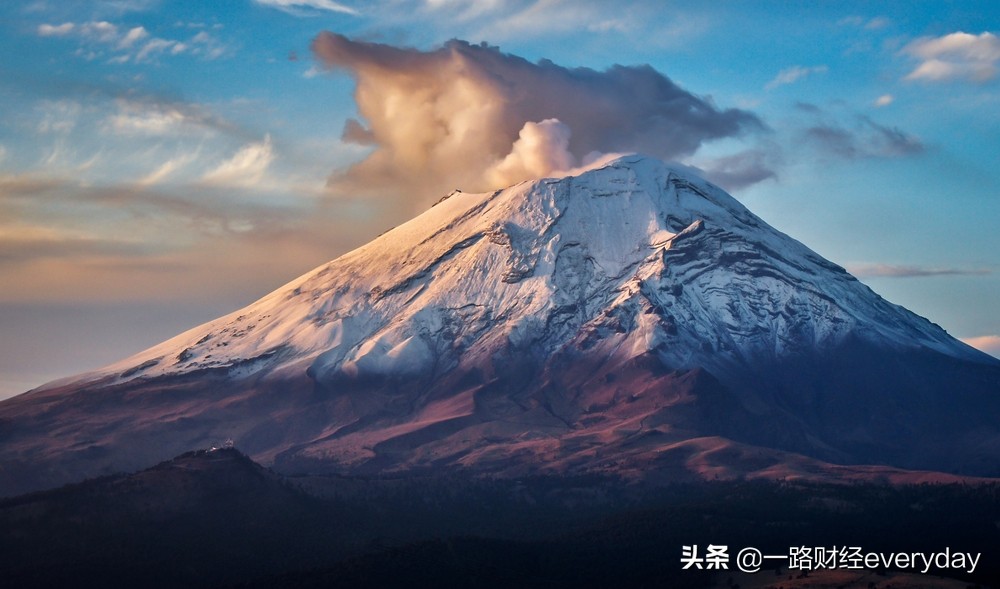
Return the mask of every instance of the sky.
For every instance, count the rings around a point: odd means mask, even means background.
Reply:
[[[1000,5],[995,2],[607,2],[591,0],[221,0],[214,2],[152,0],[32,1],[0,4],[0,394],[0,399],[53,380],[108,364],[242,306],[419,213],[452,189],[487,190],[573,168],[606,154],[637,151],[695,167],[773,225],[852,272],[882,296],[936,322],[954,336],[1000,356]]]

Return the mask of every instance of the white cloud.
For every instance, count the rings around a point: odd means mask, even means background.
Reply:
[[[716,139],[738,137],[763,129],[763,123],[750,112],[717,108],[713,102],[695,96],[649,66],[614,66],[603,71],[580,68],[565,68],[545,60],[536,64],[493,47],[456,40],[428,52],[357,40],[324,31],[313,41],[312,49],[324,69],[346,71],[356,80],[355,97],[362,120],[348,121],[342,138],[372,149],[364,160],[330,177],[331,191],[343,195],[374,195],[431,203],[452,188],[474,191],[497,188],[525,178],[524,173],[547,168],[542,176],[557,171],[549,165],[561,167],[569,152],[579,161],[592,152],[640,152],[670,160],[690,155],[704,143]]]
[[[894,102],[894,97],[890,94],[887,94],[880,96],[873,102],[876,107],[884,107],[889,105]]]
[[[891,24],[890,20],[884,17],[875,17],[870,19],[866,19],[859,16],[849,16],[838,21],[838,24],[843,26],[845,25],[863,28],[869,30],[876,30],[884,28]]]
[[[217,59],[223,56],[227,53],[228,49],[223,43],[206,31],[200,31],[190,39],[188,45],[193,54],[202,56],[206,59],[211,60]]]
[[[105,43],[113,43],[117,41],[119,34],[117,26],[107,21],[99,21],[81,24],[77,29],[83,37]]]
[[[985,82],[997,76],[997,64],[1000,60],[1000,38],[988,31],[975,35],[962,32],[956,32],[936,38],[926,37],[915,40],[904,47],[902,52],[921,61],[904,79],[934,82],[962,79],[977,82]]]
[[[135,60],[140,62],[147,60],[152,56],[168,52],[175,55],[182,52],[186,49],[185,45],[173,40],[168,40],[157,38],[153,38],[142,47],[135,56]]]
[[[39,133],[46,134],[50,133],[59,134],[67,134],[75,128],[83,109],[79,103],[71,100],[42,100],[36,108],[42,113],[42,118],[36,128]]]
[[[143,26],[138,26],[129,30],[129,31],[119,42],[119,47],[125,49],[131,47],[137,42],[149,36],[148,32]]]
[[[174,135],[184,132],[186,127],[193,127],[201,124],[200,120],[192,115],[184,112],[176,107],[168,105],[149,104],[121,99],[117,101],[118,113],[109,117],[107,121],[107,127],[115,133],[125,135]]]
[[[557,119],[552,118],[537,122],[526,122],[519,133],[519,138],[513,143],[511,152],[487,172],[491,182],[498,186],[506,186],[525,180],[542,177],[571,169],[574,165],[576,159],[569,151],[570,128]]]
[[[828,67],[824,65],[810,67],[794,66],[781,70],[774,79],[764,86],[769,90],[784,85],[788,85],[813,74],[824,73],[828,71]]]
[[[285,11],[294,13],[294,9],[301,8],[320,10],[355,15],[359,13],[356,10],[345,5],[329,0],[255,0],[256,3],[280,9]]]
[[[248,187],[252,187],[260,182],[275,157],[270,137],[266,135],[263,141],[249,144],[243,147],[231,158],[223,162],[216,168],[205,174],[201,181],[207,184]]]
[[[887,18],[881,17],[877,17],[872,19],[865,23],[864,28],[870,30],[876,30],[884,28],[888,26],[890,22]]]
[[[130,137],[137,136],[172,138],[184,136],[189,137],[193,136],[205,139],[216,134],[234,136],[244,140],[247,138],[246,131],[228,120],[215,115],[209,107],[196,103],[166,100],[152,95],[143,96],[136,94],[129,98],[117,98],[114,102],[114,110],[106,114],[99,125],[100,130],[108,134]]]
[[[38,27],[37,32],[42,37],[75,36],[82,40],[86,50],[82,46],[76,53],[89,60],[104,56],[99,46],[107,46],[113,54],[108,58],[109,63],[117,64],[150,61],[161,55],[175,55],[186,53],[202,56],[207,59],[215,59],[225,54],[226,50],[224,45],[204,31],[197,33],[188,44],[175,39],[155,37],[143,25],[132,27],[124,32],[115,24],[105,21],[93,21],[79,24],[69,22],[58,25],[43,24]]]
[[[74,23],[67,22],[60,25],[43,24],[38,27],[37,31],[40,36],[65,36],[71,33],[75,27]]]
[[[197,159],[198,153],[194,152],[192,153],[184,154],[166,161],[150,173],[136,182],[139,186],[149,186],[158,184],[165,180],[179,170],[185,167]]]

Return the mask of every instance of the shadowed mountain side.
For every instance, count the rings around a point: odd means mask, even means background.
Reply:
[[[235,450],[196,451],[130,476],[111,476],[46,492],[0,501],[2,576],[11,587],[161,587],[206,586],[252,578],[269,572],[324,562],[333,554],[347,555],[346,544],[355,540],[348,530],[361,524],[350,515],[308,497]],[[335,532],[324,534],[321,522]]]
[[[954,477],[880,467],[838,467],[810,455],[841,463],[888,463],[910,461],[913,469],[937,459],[937,469],[961,472],[959,464],[988,470],[992,438],[975,438],[979,431],[989,431],[986,415],[979,429],[969,429],[960,439],[982,452],[950,457],[946,441],[954,438],[954,420],[965,417],[943,405],[921,406],[888,397],[895,390],[916,394],[922,389],[884,387],[877,396],[829,396],[824,410],[812,413],[783,409],[778,393],[767,406],[779,408],[762,414],[748,410],[734,393],[705,370],[672,371],[649,353],[624,362],[589,363],[560,354],[544,367],[530,367],[528,362],[486,382],[482,372],[453,372],[441,380],[393,379],[345,380],[318,386],[306,377],[284,379],[271,375],[251,381],[233,381],[219,374],[197,373],[74,391],[49,390],[18,397],[24,405],[10,404],[5,410],[37,411],[42,396],[46,410],[29,418],[14,416],[0,434],[0,442],[28,459],[4,463],[4,488],[9,495],[111,472],[111,464],[124,471],[139,470],[150,455],[165,460],[173,453],[237,438],[243,450],[289,475],[305,472],[367,476],[390,473],[453,472],[511,477],[597,473],[624,480],[653,482],[754,477],[818,480],[866,479],[902,482],[958,480]],[[859,418],[877,411],[898,411],[923,428],[909,432],[891,422],[881,423],[866,439],[853,438]],[[795,384],[796,400],[807,395],[820,399],[839,384],[835,378],[818,378],[828,389]],[[909,377],[929,388],[941,367],[925,361],[926,371]],[[880,387],[904,372],[873,379],[871,387]],[[86,411],[73,406],[85,395]],[[43,439],[33,446],[22,441]],[[861,362],[853,353],[846,360]]]
[[[111,476],[0,501],[0,575],[10,587],[261,587],[600,587],[619,586],[708,587],[712,581],[725,584],[728,575],[681,569],[681,546],[727,543],[731,558],[739,546],[755,546],[770,554],[786,554],[790,546],[862,545],[866,550],[909,551],[973,551],[983,553],[976,571],[936,570],[931,572],[980,583],[996,579],[1000,565],[987,557],[1000,549],[1000,503],[997,484],[928,485],[832,484],[761,481],[703,482],[671,485],[625,484],[598,475],[486,480],[458,476],[348,477],[284,477],[258,466],[237,450],[221,449],[188,453],[136,474]],[[892,575],[893,587],[927,587],[907,578]],[[759,574],[788,584],[766,568]]]

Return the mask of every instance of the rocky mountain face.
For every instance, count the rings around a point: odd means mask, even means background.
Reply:
[[[514,476],[597,472],[647,480],[674,480],[693,477],[847,475],[832,464],[863,464],[988,476],[1000,476],[1000,362],[957,341],[931,322],[884,300],[839,267],[763,222],[730,196],[687,170],[638,156],[626,156],[573,176],[528,182],[488,194],[453,193],[423,214],[239,310],[102,370],[56,382],[0,404],[0,492],[10,494],[112,471],[139,469],[182,452],[232,439],[248,454],[282,472],[394,473],[449,469]],[[893,470],[854,467],[851,477]]]

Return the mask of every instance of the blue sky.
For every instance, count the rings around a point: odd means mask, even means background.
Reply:
[[[709,120],[662,150],[720,182],[765,220],[857,274],[877,292],[991,351],[1000,350],[1000,65],[1000,9],[995,2],[662,2],[402,0],[238,0],[213,2],[137,0],[62,2],[41,0],[0,6],[0,164],[0,398],[48,381],[108,363],[245,304],[419,212],[441,186],[462,187],[496,168],[448,166],[448,154],[383,184],[374,193],[357,184],[375,178],[376,158],[395,161],[421,128],[422,111],[403,112],[417,127],[406,134],[383,134],[397,119],[377,118],[403,91],[392,83],[412,67],[423,73],[418,91],[453,100],[464,62],[434,61],[456,51],[475,66],[497,54],[502,66],[528,71],[538,93],[560,91],[556,78],[584,79],[582,67],[601,73],[619,63],[644,79],[673,81],[670,91],[707,110]],[[527,131],[570,137],[569,151],[582,151],[587,130],[545,96],[522,109],[502,107],[498,114],[511,124],[505,146]],[[452,147],[494,157],[473,121],[470,142]],[[593,146],[606,151],[650,142],[632,135],[607,148],[598,132]],[[563,121],[542,126],[516,118],[528,110]],[[371,64],[388,48],[398,48],[388,73]],[[471,83],[467,103],[493,95],[494,88]],[[356,82],[382,97],[356,101]],[[447,118],[449,103],[439,100],[428,108]],[[614,96],[628,117],[627,86]],[[412,95],[402,96],[403,109],[423,108]],[[343,135],[349,119],[360,129],[354,140]],[[440,49],[453,38],[470,42],[451,51]],[[727,112],[741,123],[724,127]],[[514,56],[539,65],[526,70]],[[376,144],[356,138],[374,133]]]

